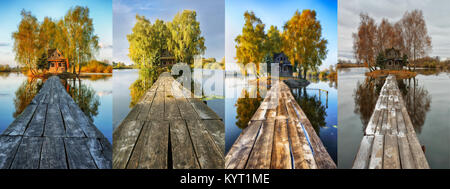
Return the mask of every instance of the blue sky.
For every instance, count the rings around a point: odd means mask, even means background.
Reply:
[[[59,19],[63,17],[70,8],[78,5],[83,6],[87,6],[90,10],[90,16],[93,20],[95,32],[99,37],[99,41],[101,48],[96,56],[97,59],[102,60],[106,59],[108,60],[112,60],[112,0],[44,0],[37,1],[35,0],[16,0],[12,1],[0,1],[0,64],[8,64],[14,66],[16,65],[14,58],[13,47],[13,42],[11,38],[12,33],[17,30],[18,25],[21,19],[20,11],[23,9],[30,11],[40,22],[47,16],[53,19]]]
[[[123,62],[130,64],[132,63],[128,56],[128,50],[129,44],[126,35],[131,33],[133,27],[136,21],[135,18],[136,14],[143,15],[153,23],[157,18],[166,21],[171,21],[177,12],[181,12],[185,9],[194,10],[197,12],[197,19],[200,23],[200,28],[205,39],[205,45],[207,48],[204,55],[205,58],[213,57],[220,61],[223,56],[224,58],[224,44],[225,38],[224,31],[225,25],[224,0],[152,0],[113,0],[113,29],[114,37],[113,41],[114,45],[114,61]]]
[[[326,60],[324,60],[320,69],[328,68],[329,66],[337,63],[337,0],[266,0],[225,0],[225,10],[226,14],[225,21],[225,33],[226,39],[225,46],[226,50],[225,54],[227,63],[237,61],[234,59],[236,53],[235,46],[236,44],[234,40],[236,36],[242,33],[242,28],[244,24],[244,13],[248,10],[254,12],[256,16],[260,18],[265,25],[266,33],[270,26],[271,25],[275,25],[281,31],[285,22],[289,20],[294,14],[296,10],[312,9],[316,11],[318,20],[319,20],[322,26],[322,37],[328,40],[328,52]]]

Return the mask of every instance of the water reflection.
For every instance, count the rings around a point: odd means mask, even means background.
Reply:
[[[256,98],[250,96],[250,94],[245,88],[242,92],[242,96],[240,96],[244,98],[238,98],[238,99],[235,105],[237,108],[237,113],[236,118],[237,120],[235,125],[241,129],[245,129],[248,125],[248,123],[260,105],[263,99],[259,93],[260,92],[256,92]]]
[[[323,93],[321,89],[317,90],[319,91],[319,96],[315,95],[308,95],[308,91],[312,89],[310,89],[306,88],[308,87],[303,87],[301,88],[295,88],[291,89],[291,91],[296,101],[304,112],[312,125],[318,136],[320,137],[320,128],[325,127],[327,123],[325,119],[327,115],[326,108],[327,110],[327,101],[329,100],[326,100],[325,105],[321,100],[321,96],[320,94],[324,93],[328,94],[325,90]],[[317,89],[313,89],[311,90],[316,90]]]
[[[82,82],[81,78],[75,78],[73,79],[65,79],[61,80],[66,89],[69,94],[73,99],[75,102],[85,114],[88,117],[93,121],[93,118],[98,115],[98,108],[100,105],[99,97],[96,95],[96,91],[91,87],[87,85]],[[93,80],[106,79],[104,78],[98,77],[94,77]]]
[[[138,103],[140,99],[145,93],[148,89],[150,89],[153,84],[157,80],[158,76],[161,73],[156,73],[152,71],[145,69],[140,69],[139,71],[139,75],[138,79],[133,82],[129,87],[130,91],[131,100],[129,106],[131,108],[132,108]]]
[[[398,86],[402,94],[409,115],[416,132],[420,133],[425,122],[427,113],[430,109],[431,100],[431,96],[428,91],[424,86],[420,86],[417,78],[411,78],[407,79],[397,79]],[[379,94],[383,85],[384,85],[385,79],[375,79],[367,76],[361,84],[358,80],[356,89],[354,90],[353,97],[355,105],[354,110],[354,114],[359,114],[364,130],[368,123],[375,107]]]
[[[15,94],[14,100],[15,112],[13,113],[13,117],[16,118],[21,114],[35,96],[39,91],[43,84],[42,80],[33,78],[29,78],[29,79],[22,82],[22,83],[16,91]]]

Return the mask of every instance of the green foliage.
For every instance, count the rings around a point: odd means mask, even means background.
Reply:
[[[21,11],[22,18],[17,31],[12,33],[12,37],[14,41],[14,49],[16,61],[21,65],[26,67],[35,76],[39,69],[45,68],[43,61],[43,56],[50,49],[59,49],[63,54],[73,64],[73,70],[75,73],[75,66],[78,66],[78,71],[80,71],[82,65],[92,59],[99,48],[98,43],[98,36],[94,34],[93,20],[89,16],[89,8],[78,6],[70,9],[62,19],[55,21],[46,16],[41,23],[29,12],[24,10]]]
[[[14,45],[13,50],[15,53],[15,58],[17,62],[21,65],[27,67],[34,75],[36,72],[36,66],[35,62],[40,54],[39,53],[38,43],[39,37],[39,23],[36,18],[36,17],[32,15],[29,11],[22,10],[21,13],[22,19],[18,26],[18,31],[12,33],[12,37],[14,41]]]
[[[267,38],[264,30],[265,26],[259,18],[255,16],[254,12],[250,12],[246,11],[244,14],[245,23],[242,29],[242,34],[238,35],[235,40],[236,44],[236,58],[238,62],[244,64],[250,63],[254,63],[257,65],[257,69],[259,72],[259,63],[263,58],[265,54],[265,47],[264,43],[266,38]]]
[[[183,10],[183,13],[177,13],[172,21],[168,23],[168,27],[171,35],[170,39],[168,41],[168,46],[171,51],[178,61],[184,62],[188,64],[193,64],[194,56],[197,55],[203,54],[206,49],[205,44],[204,46],[205,40],[201,35],[200,24],[196,19],[197,15],[195,11],[191,10]]]

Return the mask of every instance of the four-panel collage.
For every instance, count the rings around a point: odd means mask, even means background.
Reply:
[[[445,0],[423,1],[419,0],[377,1],[355,0],[56,0],[0,1],[0,169],[450,169],[450,88],[450,21],[449,2]]]

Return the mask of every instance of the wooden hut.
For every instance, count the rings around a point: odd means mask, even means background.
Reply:
[[[57,49],[51,49],[49,50],[48,51],[48,56],[47,60],[48,66],[48,71],[51,73],[61,73],[66,72],[69,68],[69,63],[68,59],[63,56],[61,52]]]

